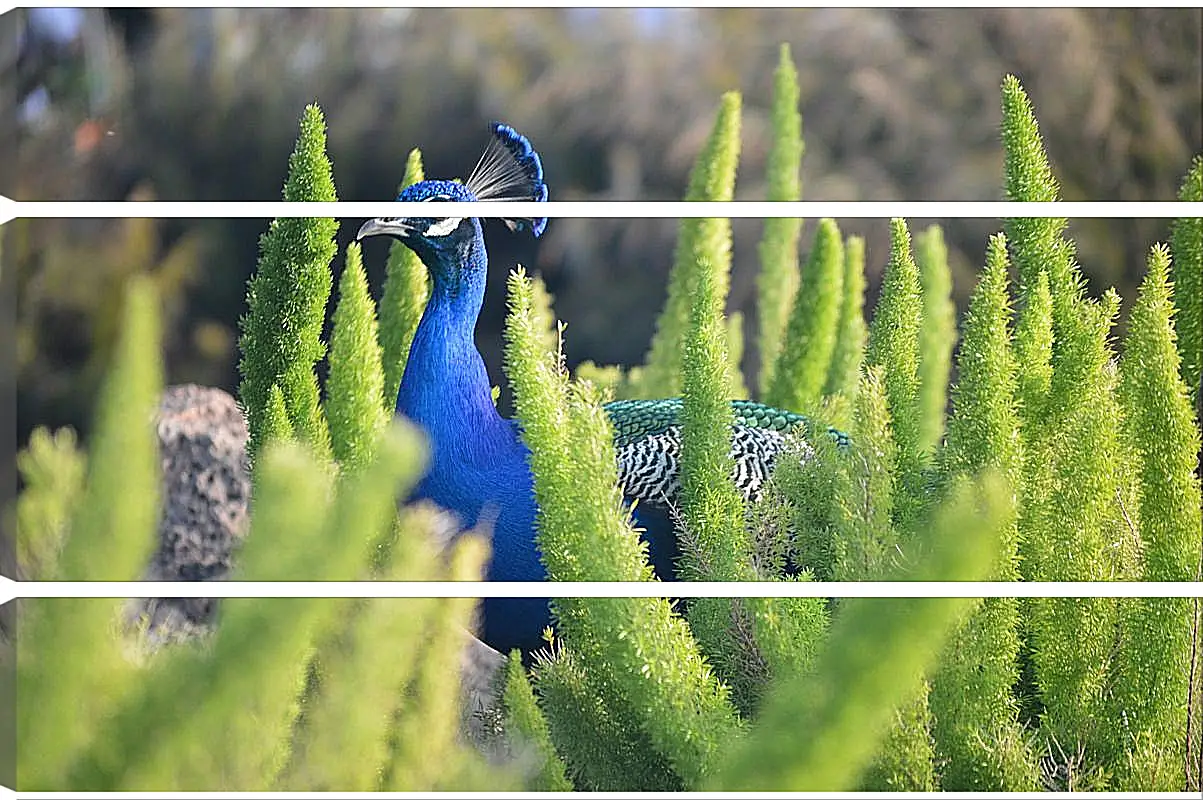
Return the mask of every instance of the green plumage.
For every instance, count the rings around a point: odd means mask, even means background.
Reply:
[[[653,400],[620,400],[607,403],[604,407],[614,427],[616,445],[620,448],[630,445],[645,437],[660,435],[680,425],[681,398]],[[808,417],[748,400],[732,400],[736,427],[786,432],[794,430],[799,424],[809,428],[811,423]],[[849,440],[845,433],[830,427],[826,430],[840,446],[846,446]]]
[[[625,495],[651,505],[674,507],[680,502],[682,438],[682,399],[674,398],[655,400],[624,400],[608,403],[604,407],[615,429],[615,443],[619,464],[619,481]],[[787,448],[791,434],[797,431],[812,436],[811,421],[805,416],[747,400],[732,400],[733,422],[730,451],[735,485],[746,501],[755,501],[774,468],[777,457]],[[843,448],[849,444],[848,435],[829,427],[827,433]],[[809,445],[803,445],[800,456],[807,459],[811,452]]]

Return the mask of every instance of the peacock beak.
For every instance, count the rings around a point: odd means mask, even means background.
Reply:
[[[414,229],[406,218],[377,218],[366,221],[357,232],[356,241],[360,241],[371,236],[389,236],[403,240],[408,238],[414,233]]]

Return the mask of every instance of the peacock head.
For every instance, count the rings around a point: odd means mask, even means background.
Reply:
[[[492,138],[469,178],[463,183],[445,180],[425,180],[406,187],[397,198],[398,202],[546,201],[548,196],[540,158],[527,139],[509,126],[495,122],[491,124]],[[445,269],[462,270],[472,242],[481,232],[479,220],[471,217],[412,217],[371,218],[358,230],[357,239],[382,235],[395,238],[417,253],[435,274]],[[535,238],[541,235],[546,225],[546,218],[503,218],[504,223],[513,231],[530,231]]]

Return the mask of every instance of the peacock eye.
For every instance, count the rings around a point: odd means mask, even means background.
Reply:
[[[433,220],[425,230],[423,235],[428,238],[435,238],[449,235],[457,229],[464,218],[446,218]]]

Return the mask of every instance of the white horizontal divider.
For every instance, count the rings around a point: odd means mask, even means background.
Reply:
[[[5,578],[0,579],[0,604],[14,598],[156,598],[160,597],[249,598],[290,598],[313,597],[342,598],[460,598],[579,597],[602,598],[651,597],[693,598],[704,597],[877,597],[881,598],[1094,597],[1120,598],[1143,597],[1203,597],[1203,582],[980,582],[934,581],[797,582],[789,581],[745,582],[632,582],[376,581],[290,581],[268,582],[246,581],[186,582],[149,581],[103,582],[18,582]]]
[[[394,202],[186,202],[150,201],[93,202],[15,201],[0,197],[0,220],[20,218],[243,218],[328,217],[353,218],[397,217],[560,218],[674,219],[716,217],[739,218],[931,218],[1014,218],[1018,217],[1115,218],[1147,218],[1168,219],[1203,216],[1203,203],[1173,202],[909,202],[741,201],[717,202],[655,201],[569,201]]]

